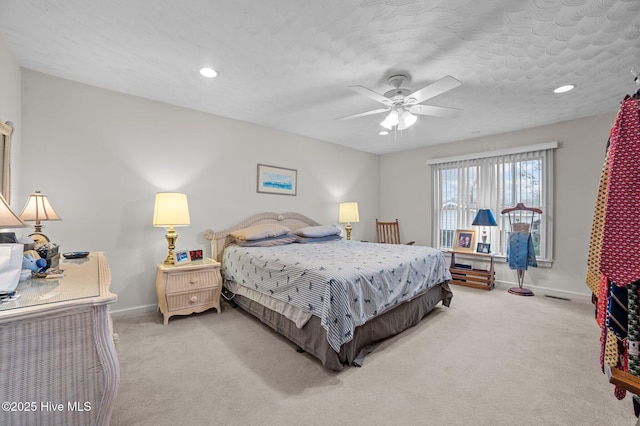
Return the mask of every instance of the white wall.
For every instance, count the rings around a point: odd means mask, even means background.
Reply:
[[[400,219],[403,239],[415,240],[419,244],[431,244],[432,232],[431,178],[430,169],[425,163],[429,159],[555,141],[560,143],[555,155],[554,222],[554,262],[552,268],[529,269],[525,275],[525,286],[541,292],[564,297],[587,297],[590,293],[584,282],[589,241],[597,188],[604,157],[607,140],[616,112],[609,114],[493,136],[483,137],[460,142],[382,156],[380,174],[380,213],[383,217]],[[496,278],[508,285],[516,285],[516,275],[503,264],[497,268]]]
[[[115,310],[156,304],[154,285],[155,267],[166,255],[164,230],[151,227],[154,192],[172,190],[188,193],[193,225],[179,229],[178,248],[209,248],[201,233],[207,228],[224,229],[247,215],[263,211],[299,211],[323,223],[335,224],[339,201],[359,201],[361,222],[354,225],[354,239],[375,240],[374,218],[400,219],[402,239],[424,244],[431,243],[431,180],[427,159],[559,140],[556,158],[555,191],[555,261],[552,268],[529,269],[525,285],[553,294],[586,297],[589,293],[583,281],[596,190],[609,131],[616,112],[606,115],[379,157],[290,134],[63,80],[20,68],[0,36],[0,119],[14,122],[12,207],[20,212],[27,194],[38,189],[48,194],[64,221],[46,223],[45,232],[65,250],[105,250],[112,268],[112,290],[120,296]],[[255,188],[257,162],[298,169],[298,197],[257,194]],[[513,285],[516,274],[501,264],[496,279]]]
[[[21,154],[21,111],[22,107],[21,98],[21,70],[19,65],[10,51],[4,39],[0,35],[0,121],[9,122],[13,128],[11,137],[12,141],[11,154],[11,184],[12,192],[18,191],[20,187],[19,174],[19,170]],[[10,196],[10,203],[12,208],[19,213],[23,206],[20,200],[15,197]]]
[[[324,224],[336,224],[339,201],[359,201],[362,226],[354,225],[353,239],[373,239],[375,234],[375,219],[379,202],[379,157],[354,150],[221,117],[143,99],[77,83],[32,71],[22,70],[23,144],[22,193],[14,195],[25,200],[29,192],[39,190],[48,195],[52,205],[64,220],[45,223],[44,233],[61,246],[61,251],[105,251],[112,271],[112,291],[120,296],[114,310],[157,304],[154,284],[156,267],[166,256],[165,229],[151,226],[155,193],[159,191],[176,191],[188,194],[192,226],[178,229],[177,249],[210,248],[202,232],[208,228],[221,230],[252,214],[264,211],[298,211]],[[298,193],[296,197],[256,193],[256,168],[259,163],[298,169]]]

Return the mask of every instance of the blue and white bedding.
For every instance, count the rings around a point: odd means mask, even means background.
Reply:
[[[291,244],[272,247],[243,247],[232,245],[226,248],[223,257],[223,277],[259,292],[293,305],[305,312],[320,317],[322,326],[327,332],[328,342],[337,353],[342,345],[352,339],[355,327],[391,308],[414,297],[435,285],[451,278],[444,254],[438,250],[423,246],[393,245],[341,240],[314,244]]]

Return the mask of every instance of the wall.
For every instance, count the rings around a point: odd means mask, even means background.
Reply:
[[[22,71],[0,36],[0,119],[14,122],[12,177],[13,185],[12,207],[19,212],[29,192],[39,189],[47,194],[64,220],[46,223],[44,231],[65,250],[105,250],[113,272],[112,290],[120,296],[115,310],[155,305],[154,268],[167,255],[163,229],[152,228],[153,196],[157,191],[174,190],[189,194],[192,226],[179,229],[178,248],[209,248],[201,233],[205,228],[224,229],[247,215],[261,211],[300,211],[323,223],[335,223],[339,201],[359,201],[361,222],[354,225],[354,239],[375,240],[374,218],[401,220],[402,239],[431,244],[431,179],[427,159],[559,140],[556,158],[555,193],[555,261],[552,268],[530,269],[525,276],[527,286],[552,294],[572,297],[589,295],[583,279],[596,190],[603,159],[605,143],[616,112],[606,115],[380,157],[269,129],[87,86],[26,70]],[[254,191],[257,162],[298,169],[299,196],[292,197],[258,194]],[[496,277],[506,285],[514,285],[515,273],[500,265]]]
[[[529,269],[525,275],[525,286],[555,296],[574,298],[584,298],[591,294],[584,283],[589,241],[597,188],[604,159],[607,138],[615,117],[614,113],[493,136],[483,137],[460,142],[382,156],[380,172],[380,214],[385,218],[400,218],[403,239],[414,240],[419,244],[431,244],[432,232],[431,175],[427,160],[437,158],[554,141],[560,142],[555,156],[554,219],[554,262],[551,268]],[[497,267],[496,278],[505,286],[517,285],[515,272],[508,269],[504,263]]]
[[[10,51],[4,39],[0,35],[0,121],[7,122],[13,127],[12,137],[11,158],[11,182],[12,192],[19,191],[20,186],[19,173],[21,154],[21,138],[22,134],[21,127],[21,111],[22,107],[21,98],[21,70],[19,65]],[[14,197],[10,197],[10,204],[14,211],[20,212],[23,206],[20,199]]]
[[[23,69],[22,82],[24,166],[22,170],[23,192],[17,196],[25,201],[29,192],[39,190],[48,195],[52,205],[64,220],[45,223],[44,233],[61,246],[61,251],[105,251],[112,271],[112,291],[120,296],[114,310],[123,310],[157,304],[154,284],[156,267],[166,256],[165,229],[151,226],[155,193],[159,191],[176,191],[188,194],[192,226],[178,229],[177,249],[203,248],[209,254],[208,242],[203,236],[204,229],[222,230],[251,214],[266,211],[298,211],[324,224],[336,224],[340,201],[359,201],[361,221],[372,226],[354,226],[353,239],[373,239],[379,198],[379,157],[354,150],[221,117],[143,99],[77,83]],[[259,163],[298,169],[298,193],[296,197],[256,193],[256,168]]]

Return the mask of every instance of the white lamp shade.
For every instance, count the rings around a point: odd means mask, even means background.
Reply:
[[[391,110],[390,112],[382,123],[380,123],[382,126],[390,130],[395,126],[398,125],[399,115],[397,111],[395,110]]]
[[[27,226],[13,211],[7,203],[3,196],[0,193],[0,228],[23,228]]]
[[[410,127],[416,123],[417,119],[417,117],[413,114],[408,111],[405,111],[402,118],[403,120],[404,128],[406,128]]]
[[[186,194],[162,192],[156,194],[154,211],[153,226],[160,227],[182,226],[186,226],[190,225],[190,218],[187,198]]]
[[[339,209],[339,223],[349,223],[353,222],[354,223],[359,222],[359,215],[358,206],[357,202],[346,202],[340,204]]]
[[[52,207],[46,195],[41,193],[39,191],[35,191],[35,193],[30,195],[24,208],[20,216],[21,219],[25,221],[34,221],[38,223],[41,221],[54,220],[61,220],[61,219]]]

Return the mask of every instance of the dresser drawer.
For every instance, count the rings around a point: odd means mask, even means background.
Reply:
[[[196,271],[172,273],[167,276],[166,293],[173,293],[194,290],[194,289],[215,287],[219,285],[218,280],[217,282],[215,271],[211,269],[201,270]]]
[[[167,295],[168,311],[180,310],[188,307],[214,303],[217,295],[220,293],[215,289],[204,289],[204,290],[193,292]]]

